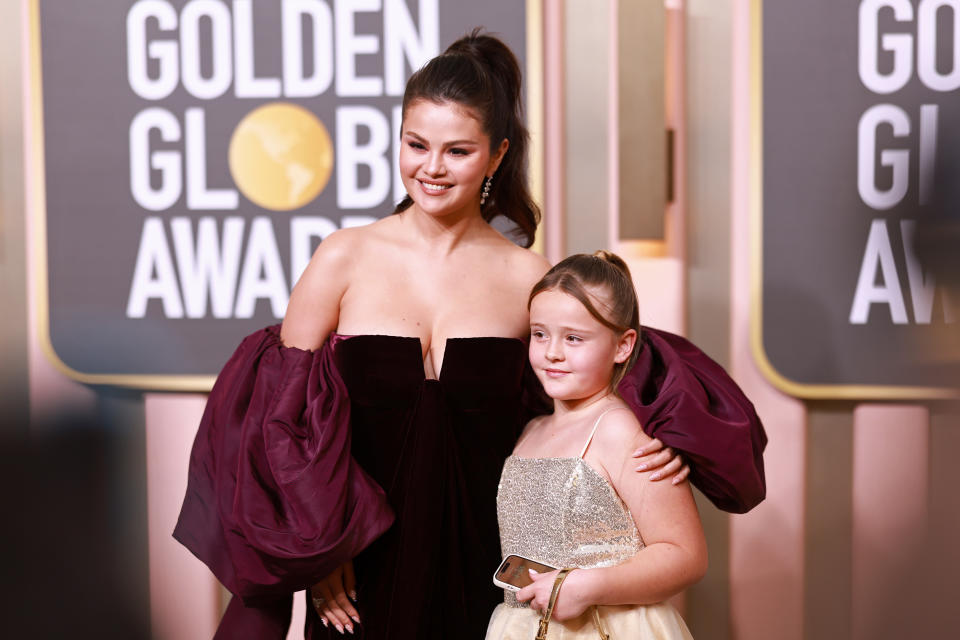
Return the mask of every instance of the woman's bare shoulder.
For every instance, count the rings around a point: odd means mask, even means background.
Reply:
[[[388,242],[391,236],[390,231],[391,221],[389,217],[362,226],[341,228],[324,238],[314,253],[313,261],[328,265],[344,261],[355,262],[362,257],[362,252],[369,252],[376,249],[378,244]]]
[[[502,242],[497,242],[494,248],[499,262],[505,271],[527,291],[549,270],[550,265],[546,258],[533,250],[521,247],[504,238]]]
[[[518,267],[522,269],[525,275],[530,278],[535,282],[542,278],[545,273],[549,270],[551,266],[548,260],[542,255],[532,250],[519,247],[516,247],[516,260]]]
[[[353,269],[362,257],[369,233],[365,227],[340,229],[323,239],[293,289],[281,330],[281,337],[285,345],[308,349],[316,349],[338,325],[340,302],[348,288],[353,277]]]

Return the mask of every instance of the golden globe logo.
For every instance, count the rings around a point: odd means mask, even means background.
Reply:
[[[333,163],[333,148],[329,134],[321,122],[311,113],[302,107],[288,103],[274,103],[257,108],[244,118],[233,133],[229,148],[229,168],[235,183],[247,198],[261,207],[277,211],[287,211],[302,207],[310,202],[324,189],[330,176]]]
[[[339,227],[369,223],[376,212],[404,195],[397,165],[401,97],[408,73],[438,53],[439,29],[438,0],[417,0],[416,20],[405,0],[292,0],[258,5],[258,12],[274,11],[276,20],[265,26],[255,20],[253,0],[188,0],[178,9],[168,0],[137,0],[126,14],[127,83],[135,95],[152,103],[134,116],[129,127],[130,192],[135,203],[148,214],[144,219],[126,310],[128,318],[143,318],[158,312],[167,318],[251,318],[259,301],[266,299],[275,318],[284,316],[291,288],[309,261],[315,243]],[[239,101],[255,100],[259,103],[238,120],[228,141],[208,139],[208,118],[223,118],[221,106]],[[301,209],[318,199],[332,178],[336,183],[336,209],[317,215],[276,215]],[[306,99],[334,114],[333,135],[311,111],[293,101]],[[178,113],[170,105],[178,88],[195,102]],[[211,184],[210,177],[226,164],[233,185]],[[286,267],[276,237],[290,237]],[[264,59],[280,61],[277,69],[256,68]],[[208,157],[208,148],[226,148],[226,157]],[[379,18],[380,32],[369,33],[370,18]],[[257,49],[280,54],[257,58]],[[250,215],[260,207],[273,215]]]

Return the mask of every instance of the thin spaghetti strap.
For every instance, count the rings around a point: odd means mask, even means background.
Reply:
[[[619,409],[630,410],[630,407],[622,406],[618,407],[613,407],[600,414],[596,420],[591,432],[578,457],[582,459],[589,447],[601,421],[604,416],[611,412]]]

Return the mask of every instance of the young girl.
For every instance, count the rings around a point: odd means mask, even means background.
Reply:
[[[559,569],[546,573],[531,572],[532,583],[514,594],[507,590],[505,601],[495,609],[485,637],[489,640],[512,640],[592,638],[670,639],[691,637],[681,617],[664,600],[699,580],[707,570],[707,545],[688,483],[636,482],[633,451],[649,442],[635,416],[614,389],[636,359],[640,328],[638,303],[627,266],[614,254],[599,252],[593,256],[575,255],[557,264],[534,286],[529,299],[531,331],[529,361],[554,404],[554,413],[531,420],[504,466],[497,498],[502,554],[517,554]]]

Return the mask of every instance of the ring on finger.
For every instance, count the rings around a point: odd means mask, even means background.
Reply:
[[[320,597],[314,596],[313,598],[312,596],[312,601],[315,607],[319,609],[323,607],[323,606],[326,602],[326,598]]]

